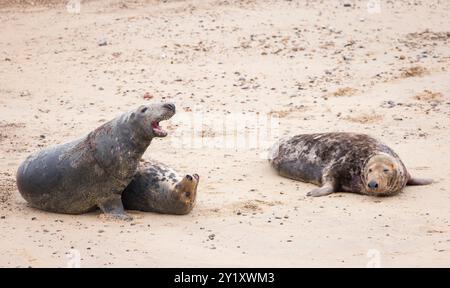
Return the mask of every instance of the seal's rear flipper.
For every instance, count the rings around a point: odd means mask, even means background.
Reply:
[[[412,178],[411,178],[410,178],[407,183],[408,186],[412,186],[427,185],[433,183],[433,180],[431,179]]]
[[[111,218],[117,220],[122,220],[129,221],[133,220],[133,218],[127,214],[125,213],[121,198],[122,197],[117,197],[119,198],[109,199],[102,203],[98,204],[99,207],[105,215],[106,217]]]

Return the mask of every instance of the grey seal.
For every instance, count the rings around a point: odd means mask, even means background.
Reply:
[[[162,163],[153,160],[141,163],[133,179],[124,191],[122,195],[122,199],[125,209],[136,210],[147,212],[154,212],[166,214],[184,215],[189,213],[194,208],[197,193],[197,189],[200,178],[198,174],[188,174],[183,176],[173,169]]]
[[[82,138],[66,143],[47,148],[31,155],[19,166],[16,176],[18,189],[23,198],[33,207],[52,212],[70,214],[81,214],[99,208],[107,215],[117,219],[132,220],[125,212],[121,200],[121,195],[126,186],[130,183],[136,172],[140,159],[154,137],[165,137],[168,133],[162,129],[158,122],[171,118],[175,113],[175,105],[170,103],[143,105],[138,108],[123,114],[102,125]]]
[[[406,185],[426,185],[433,182],[429,179],[418,179],[411,176],[397,154],[390,148],[376,139],[364,134],[338,132],[334,133],[302,134],[287,138],[281,140],[272,147],[269,156],[269,161],[271,165],[281,176],[322,186],[309,192],[307,196],[322,196],[337,192],[350,192],[378,196],[385,196],[394,195],[401,191]]]

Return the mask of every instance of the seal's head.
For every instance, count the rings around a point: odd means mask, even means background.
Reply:
[[[397,194],[406,184],[406,170],[403,164],[396,158],[387,154],[376,154],[368,159],[364,167],[362,176],[366,194],[377,196],[387,196]]]
[[[175,194],[177,199],[176,199],[175,209],[177,214],[186,214],[190,212],[194,206],[196,198],[198,183],[200,178],[198,174],[191,175],[186,175],[181,181],[176,184],[174,188],[176,192]]]
[[[171,103],[159,103],[157,104],[143,105],[131,113],[130,118],[137,122],[144,132],[145,135],[152,137],[163,137],[167,136],[167,132],[162,129],[159,123],[162,121],[170,119],[175,113],[175,105]]]

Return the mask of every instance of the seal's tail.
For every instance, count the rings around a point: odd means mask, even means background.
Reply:
[[[428,185],[434,182],[433,181],[432,179],[411,178],[410,178],[407,183],[408,186],[413,186]]]
[[[276,156],[277,156],[279,147],[279,141],[278,141],[268,149],[267,154],[267,158],[270,163]]]
[[[268,152],[267,158],[270,164],[273,168],[278,169],[279,163],[280,162],[276,160],[279,158],[279,154],[280,148],[281,140],[278,141],[272,145]]]

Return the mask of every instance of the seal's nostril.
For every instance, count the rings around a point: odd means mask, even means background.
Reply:
[[[368,185],[369,188],[372,189],[378,188],[378,183],[375,181],[373,180],[369,182]]]
[[[186,178],[190,181],[194,180],[193,179],[192,176],[188,175],[186,175]]]
[[[176,109],[174,104],[170,103],[166,103],[168,104],[164,104],[163,107],[169,110],[173,110],[171,111],[175,112],[175,108]]]

